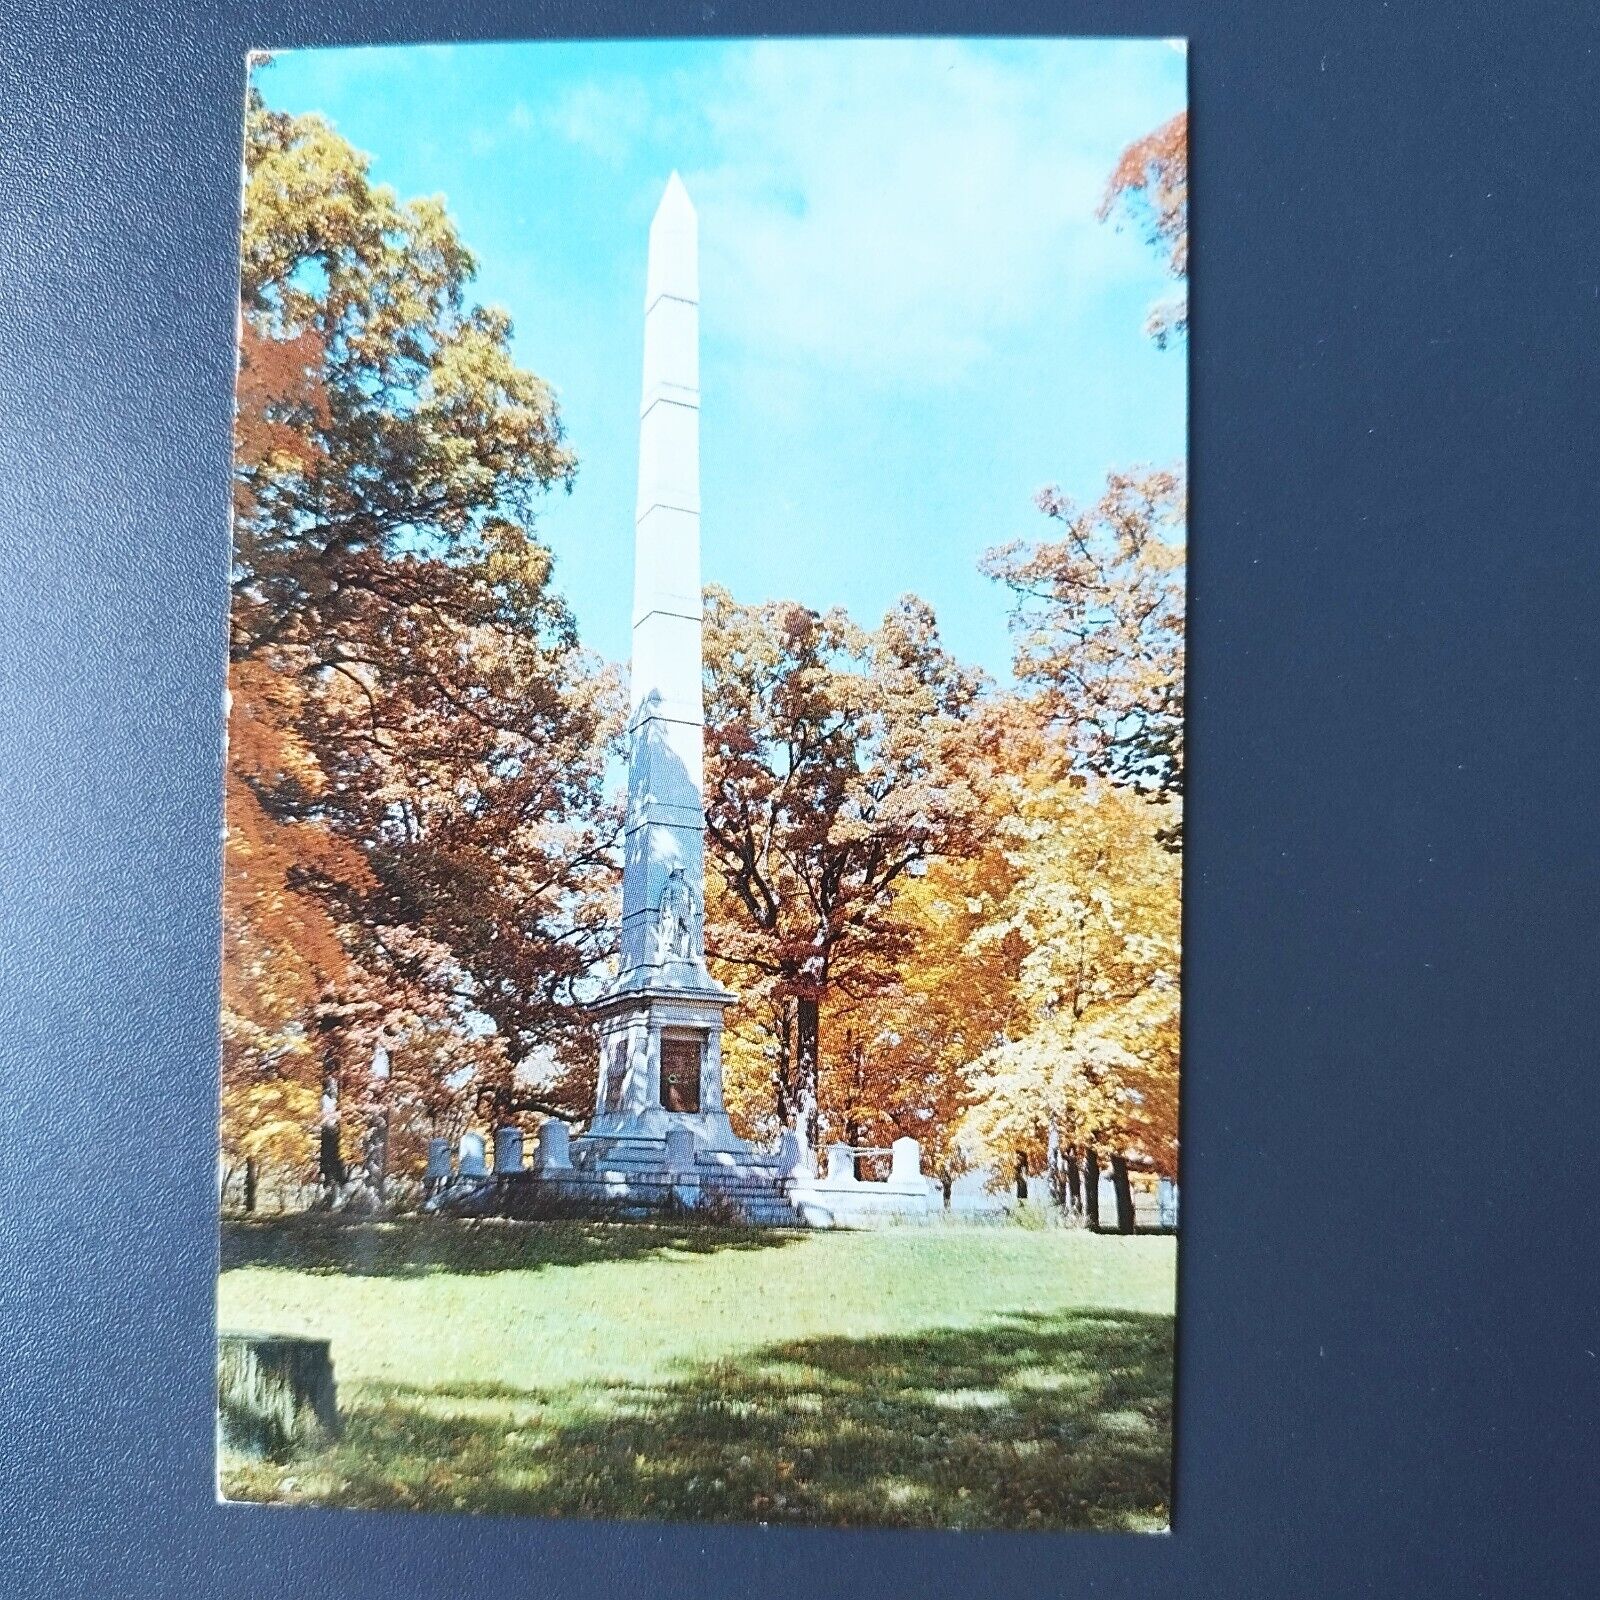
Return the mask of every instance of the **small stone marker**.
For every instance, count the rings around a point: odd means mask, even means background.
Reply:
[[[665,1137],[665,1160],[667,1169],[672,1172],[692,1171],[695,1167],[695,1137],[692,1129],[681,1126],[668,1127]]]
[[[785,1178],[794,1177],[808,1178],[812,1175],[804,1141],[792,1129],[784,1133],[780,1142],[778,1153],[780,1175]]]
[[[485,1142],[481,1134],[469,1131],[461,1136],[459,1148],[458,1175],[467,1178],[484,1177],[488,1175],[485,1157]]]
[[[520,1129],[509,1125],[498,1128],[495,1133],[494,1146],[494,1167],[497,1175],[519,1172],[523,1169],[523,1156],[522,1135]]]
[[[853,1150],[851,1146],[839,1142],[826,1146],[827,1162],[826,1183],[852,1183],[856,1182]]]
[[[570,1131],[566,1123],[552,1117],[541,1124],[536,1135],[535,1167],[540,1173],[571,1170],[572,1166],[570,1155]]]
[[[428,1152],[425,1180],[429,1182],[447,1181],[451,1174],[450,1140],[436,1136],[428,1141]]]
[[[891,1148],[891,1168],[889,1182],[893,1184],[918,1185],[921,1181],[920,1146],[916,1139],[906,1136],[893,1141]]]
[[[221,1441],[226,1448],[248,1456],[280,1458],[301,1450],[316,1449],[337,1437],[340,1429],[329,1340],[239,1332],[219,1333],[218,1364],[218,1410]]]

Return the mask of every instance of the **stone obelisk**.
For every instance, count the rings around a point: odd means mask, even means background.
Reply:
[[[648,1164],[675,1129],[674,1154],[680,1159],[687,1143],[735,1159],[749,1149],[735,1137],[723,1108],[721,1077],[722,1012],[736,998],[709,975],[704,956],[702,612],[700,554],[697,216],[679,176],[673,173],[655,215],[649,235],[637,506],[622,926],[618,975],[594,1006],[601,1030],[601,1058],[594,1119],[572,1152],[582,1165],[612,1164],[619,1158]]]

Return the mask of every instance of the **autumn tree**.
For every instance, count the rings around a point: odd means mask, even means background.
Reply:
[[[849,1142],[885,1145],[901,1135],[917,1138],[926,1170],[948,1187],[971,1164],[961,1133],[974,1097],[968,1065],[1008,1037],[1018,1005],[1016,970],[1021,941],[978,937],[1000,910],[1010,874],[1008,859],[996,843],[970,857],[936,859],[921,873],[903,880],[894,895],[894,913],[908,934],[908,952],[893,983],[866,1002],[845,1007],[834,1023],[841,1040],[839,1068],[824,1081],[823,1107],[844,1126]]]
[[[222,1029],[223,1075],[222,1152],[227,1172],[240,1173],[246,1209],[253,1210],[263,1167],[310,1177],[309,1129],[318,1121],[322,1071],[307,1025],[324,994],[353,987],[358,977],[333,914],[311,883],[343,880],[362,888],[372,882],[359,852],[314,822],[297,826],[275,817],[257,796],[273,783],[293,782],[309,795],[321,792],[323,778],[310,750],[293,732],[305,683],[248,662],[235,667],[226,786],[228,837],[224,859]]]
[[[1067,742],[1083,770],[1160,794],[1181,793],[1183,784],[1185,592],[1185,481],[1176,471],[1113,472],[1099,501],[1081,508],[1054,486],[1041,492],[1037,503],[1061,535],[1029,546],[1015,543],[989,551],[983,568],[1011,591],[1016,678],[1037,695],[1039,705]]]
[[[271,1001],[238,985],[238,1038],[265,1021],[294,1047],[240,1046],[256,1064],[295,1060],[322,1074],[323,1176],[341,1176],[340,1108],[352,1100],[423,1105],[429,1072],[417,1059],[457,1034],[476,1040],[466,1080],[499,1117],[529,1103],[569,1105],[570,1084],[548,1094],[519,1069],[530,1054],[576,1061],[587,1029],[576,1001],[588,972],[606,950],[615,815],[602,802],[606,751],[620,726],[614,677],[582,649],[534,525],[539,496],[571,482],[575,467],[549,386],[513,361],[509,318],[467,300],[474,262],[439,200],[400,201],[322,118],[276,113],[253,91],[246,123],[230,681],[229,934],[234,950],[295,948],[305,955]],[[381,1075],[367,1069],[380,1050],[392,1065]]]
[[[1036,1171],[1053,1148],[1082,1156],[1091,1197],[1101,1162],[1108,1160],[1119,1195],[1119,1224],[1132,1227],[1128,1161],[1141,1158],[1167,1174],[1176,1171],[1181,877],[1165,839],[1175,826],[1180,799],[1152,797],[1075,772],[1058,781],[1023,789],[1005,840],[1014,884],[974,944],[1020,940],[1024,951],[1017,967],[1017,1007],[1008,1037],[977,1057],[968,1070],[973,1099],[968,1124],[992,1152],[1022,1153]]]
[[[906,933],[905,952],[891,985],[838,1019],[848,1051],[847,1070],[825,1084],[825,1104],[881,1145],[903,1134],[919,1139],[925,1167],[946,1188],[972,1165],[975,1150],[966,1119],[975,1099],[971,1063],[1026,1028],[1028,1017],[1017,978],[1027,945],[1019,933],[1002,926],[1019,878],[1010,837],[1019,806],[1034,788],[1066,773],[1066,755],[1032,706],[1012,695],[991,696],[968,712],[962,729],[960,764],[980,803],[968,851],[934,858],[900,880],[893,891],[893,916]]]
[[[1135,1154],[1170,1172],[1175,1164],[1179,982],[1178,919],[1184,766],[1184,483],[1177,472],[1112,473],[1100,501],[1083,509],[1052,488],[1038,502],[1062,537],[990,551],[983,564],[1012,591],[1016,678],[1024,707],[1060,747],[1063,764],[1050,781],[1020,789],[1010,832],[1016,890],[989,936],[1022,937],[1030,950],[1019,971],[1019,993],[1030,1023],[974,1063],[975,1127],[1039,1171],[1049,1153],[1064,1152],[1073,1182],[1081,1175],[1092,1217],[1100,1162],[1108,1157],[1119,1202],[1119,1225],[1133,1225],[1127,1161]]]
[[[547,588],[548,556],[532,535],[534,499],[553,484],[569,484],[576,469],[549,386],[514,363],[507,315],[465,302],[475,263],[438,198],[405,202],[368,179],[368,163],[321,118],[274,112],[253,92],[247,118],[241,248],[242,351],[241,400],[259,399],[264,416],[247,416],[237,435],[233,645],[235,658],[277,641],[336,639],[344,628],[369,633],[373,618],[415,614],[423,597],[459,623],[556,622]],[[260,385],[258,371],[304,369],[306,383]]]
[[[1144,228],[1149,244],[1162,254],[1169,275],[1186,283],[1188,258],[1188,123],[1185,109],[1151,132],[1130,144],[1123,152],[1110,178],[1098,212],[1102,220],[1114,215],[1128,218]],[[1188,329],[1188,300],[1186,287],[1173,297],[1153,306],[1146,321],[1147,330],[1162,349],[1174,338],[1185,337]]]
[[[980,804],[960,758],[962,720],[979,694],[979,678],[960,667],[941,645],[932,611],[913,596],[898,602],[875,631],[861,628],[839,609],[820,614],[790,601],[743,607],[714,587],[706,593],[706,835],[711,881],[707,942],[737,986],[760,993],[768,1009],[774,1112],[814,1146],[818,1140],[824,1002],[859,1001],[884,990],[908,949],[908,928],[894,913],[894,890],[905,876],[936,857],[963,854],[973,846]]]

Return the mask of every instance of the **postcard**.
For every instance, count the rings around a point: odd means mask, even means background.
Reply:
[[[219,1491],[227,1500],[568,1517],[937,1528],[1165,1530],[1170,1520],[1177,1229],[1187,397],[1187,61],[1181,40],[831,40],[488,44],[296,51],[252,58],[244,117],[226,794],[218,1318]]]

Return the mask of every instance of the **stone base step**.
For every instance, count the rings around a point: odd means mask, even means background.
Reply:
[[[637,1171],[608,1164],[600,1168],[576,1168],[561,1172],[525,1172],[505,1175],[499,1206],[510,1214],[567,1206],[636,1220],[686,1210],[732,1213],[730,1219],[763,1226],[805,1227],[805,1217],[787,1198],[787,1184],[766,1173],[723,1169],[702,1169],[691,1172]]]
[[[728,1221],[758,1226],[822,1228],[855,1228],[931,1221],[940,1213],[926,1192],[892,1191],[888,1185],[835,1184],[777,1178],[768,1171],[701,1167],[676,1173],[634,1170],[608,1165],[602,1167],[520,1171],[482,1178],[457,1178],[433,1195],[424,1208],[461,1215],[502,1215],[527,1219],[573,1217],[643,1220],[700,1212],[708,1222]]]
[[[645,1176],[669,1173],[665,1141],[647,1139],[586,1137],[572,1141],[571,1154],[574,1170],[589,1172],[620,1172]],[[691,1172],[705,1179],[749,1180],[774,1183],[781,1181],[778,1158],[761,1152],[736,1152],[699,1150]]]

